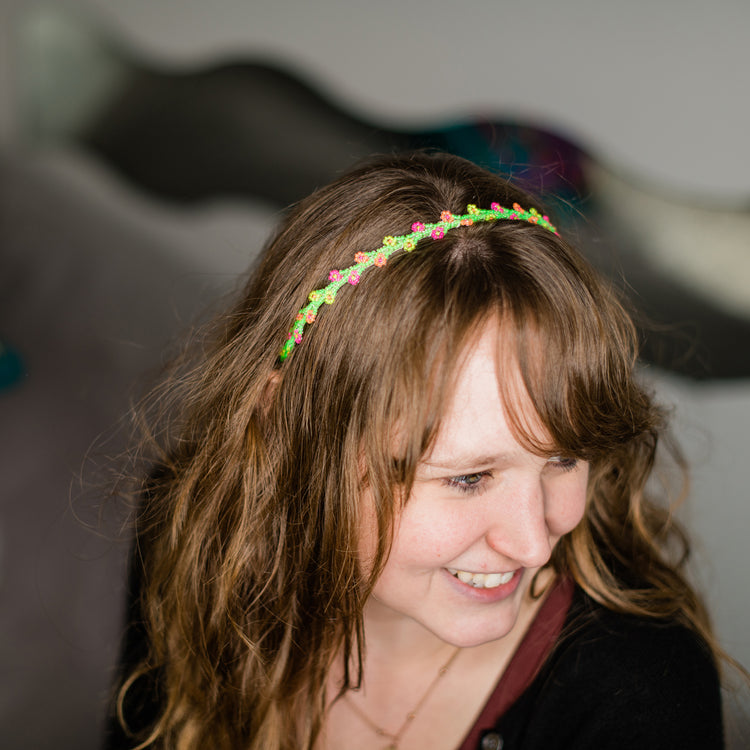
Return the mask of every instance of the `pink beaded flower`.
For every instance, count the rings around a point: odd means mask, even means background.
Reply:
[[[541,226],[550,232],[558,234],[556,229],[549,221],[547,216],[543,216],[535,209],[525,210],[515,202],[511,210],[496,202],[492,202],[490,210],[478,208],[475,204],[469,204],[465,215],[454,216],[449,210],[441,212],[439,222],[427,224],[418,220],[411,225],[412,233],[399,236],[386,235],[380,248],[367,252],[357,251],[354,256],[355,265],[344,269],[332,269],[328,274],[329,284],[322,288],[314,290],[308,296],[310,304],[298,311],[295,317],[295,322],[279,354],[281,361],[285,360],[296,345],[301,343],[305,326],[315,322],[320,306],[324,303],[329,305],[333,304],[344,279],[353,287],[359,284],[362,270],[372,265],[380,267],[385,266],[390,256],[395,252],[401,250],[408,252],[414,249],[419,241],[428,234],[435,240],[441,239],[456,226],[470,226],[479,222],[496,222],[502,220],[517,220]]]

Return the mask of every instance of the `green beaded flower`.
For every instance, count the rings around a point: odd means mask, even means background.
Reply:
[[[522,221],[540,226],[557,235],[557,231],[546,215],[541,215],[534,207],[527,211],[515,202],[510,210],[492,202],[490,209],[481,209],[472,204],[468,205],[466,214],[457,216],[448,211],[441,212],[440,221],[429,224],[417,221],[412,224],[411,233],[399,236],[387,236],[383,238],[381,247],[369,252],[358,251],[354,257],[355,263],[347,268],[331,270],[328,275],[329,282],[327,286],[311,291],[308,297],[308,304],[299,310],[279,355],[282,361],[288,357],[294,347],[302,341],[305,326],[314,323],[322,304],[332,305],[340,288],[346,284],[356,286],[359,282],[363,271],[370,266],[384,267],[391,255],[398,251],[411,252],[423,238],[442,239],[447,231],[463,226],[469,226],[477,222],[490,222],[503,220]]]

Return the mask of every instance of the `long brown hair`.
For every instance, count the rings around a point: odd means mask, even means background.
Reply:
[[[384,236],[408,233],[414,220],[434,221],[443,209],[462,214],[470,202],[486,208],[494,201],[543,209],[535,200],[502,179],[454,156],[417,154],[374,159],[309,197],[289,212],[234,306],[216,321],[192,358],[183,359],[158,394],[146,455],[150,470],[142,484],[135,561],[141,580],[140,607],[148,648],[120,691],[122,719],[128,721],[128,692],[136,682],[155,675],[160,710],[140,738],[144,746],[277,749],[312,748],[321,730],[330,697],[323,688],[335,657],[356,653],[363,642],[362,606],[388,553],[394,517],[413,480],[416,466],[434,439],[460,354],[484,320],[497,316],[551,444],[538,446],[513,407],[513,393],[501,382],[517,437],[539,453],[557,451],[591,461],[589,500],[584,521],[557,544],[550,566],[574,578],[597,602],[620,611],[684,622],[713,644],[703,606],[679,570],[687,548],[668,511],[647,498],[646,484],[654,463],[664,416],[634,377],[637,343],[633,325],[615,296],[565,240],[529,223],[509,221],[462,227],[393,257],[327,305],[286,362],[277,357],[293,318],[311,290],[324,286],[330,269],[351,265],[355,252],[379,247]],[[364,480],[373,494],[380,534],[374,568],[363,573],[358,561],[359,500]],[[355,670],[345,678],[344,689],[360,679]],[[394,451],[394,429],[406,437]]]

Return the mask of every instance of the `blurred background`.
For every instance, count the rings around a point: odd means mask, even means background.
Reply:
[[[237,284],[286,206],[368,153],[414,147],[443,147],[524,182],[545,196],[558,222],[598,268],[623,290],[638,318],[644,347],[643,375],[673,412],[676,434],[693,465],[691,496],[680,514],[694,535],[693,576],[709,601],[721,641],[729,653],[750,667],[750,571],[748,466],[750,462],[750,101],[750,4],[742,0],[632,0],[628,4],[588,0],[466,1],[204,0],[0,0],[0,739],[3,748],[97,749],[121,630],[126,539],[117,533],[118,509],[104,501],[99,469],[123,447],[122,415],[167,355],[170,343]],[[729,747],[750,745],[748,693],[726,691]]]

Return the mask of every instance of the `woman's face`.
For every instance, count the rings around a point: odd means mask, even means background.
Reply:
[[[588,465],[565,456],[548,459],[534,455],[519,444],[508,425],[498,385],[499,377],[515,379],[522,415],[534,414],[517,370],[498,373],[497,344],[501,332],[498,324],[488,325],[475,340],[458,375],[455,391],[434,445],[419,466],[411,496],[397,520],[391,553],[368,601],[364,616],[419,625],[448,643],[470,647],[506,636],[512,630],[522,608],[529,605],[527,594],[533,574],[548,561],[556,542],[579,523],[585,511]]]

